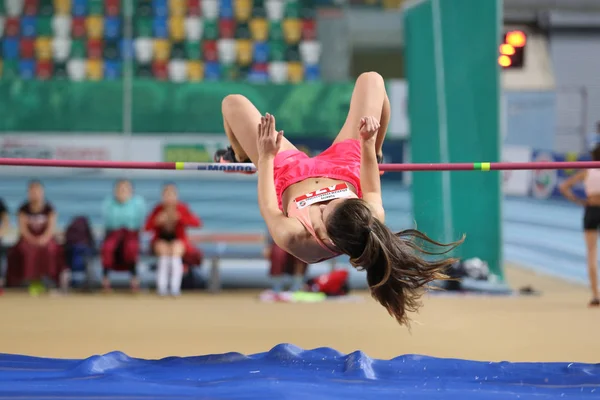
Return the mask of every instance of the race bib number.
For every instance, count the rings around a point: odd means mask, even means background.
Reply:
[[[341,183],[336,185],[320,189],[295,198],[294,200],[298,209],[302,209],[314,204],[335,199],[353,197],[353,193],[345,183]]]

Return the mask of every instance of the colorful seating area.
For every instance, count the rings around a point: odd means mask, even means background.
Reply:
[[[122,80],[126,65],[131,66],[134,77],[177,82],[235,80],[278,83],[312,81],[320,79],[319,61],[321,48],[317,39],[314,3],[309,0],[18,0],[0,0],[0,76],[4,79],[68,79],[76,81]]]

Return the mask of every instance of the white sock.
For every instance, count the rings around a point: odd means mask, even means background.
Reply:
[[[156,279],[157,290],[159,295],[163,296],[168,294],[168,290],[169,270],[171,259],[167,256],[162,256],[158,259]]]
[[[181,287],[183,275],[183,270],[184,268],[181,257],[173,257],[170,259],[171,265],[171,295],[180,295],[181,291]]]

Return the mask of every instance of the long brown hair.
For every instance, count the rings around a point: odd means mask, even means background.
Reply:
[[[464,241],[464,236],[458,241],[446,244],[437,242],[416,229],[409,229],[395,233],[374,216],[369,205],[362,199],[348,199],[339,205],[330,215],[325,222],[328,235],[337,248],[350,256],[352,265],[360,270],[366,270],[368,283],[372,296],[401,324],[408,324],[409,320],[406,312],[416,312],[421,305],[420,299],[426,286],[433,281],[449,279],[444,271],[458,259],[454,258],[446,258],[435,260],[426,260],[423,255],[442,255],[451,251]]]

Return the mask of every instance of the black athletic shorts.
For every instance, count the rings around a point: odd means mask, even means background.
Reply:
[[[160,231],[159,235],[158,235],[157,239],[162,240],[168,242],[172,242],[176,240],[177,238],[175,232],[169,231]]]
[[[584,218],[583,220],[584,230],[598,230],[600,227],[600,206],[586,206],[585,209]]]

